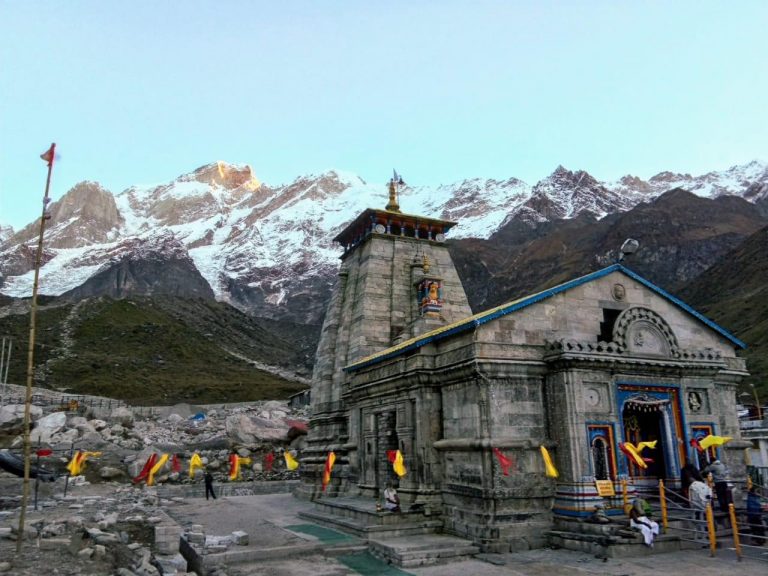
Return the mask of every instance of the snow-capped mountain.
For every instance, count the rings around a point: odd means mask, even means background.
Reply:
[[[145,258],[161,262],[165,257],[178,263],[174,273],[184,275],[189,267],[197,271],[187,279],[194,296],[206,295],[195,276],[202,275],[217,298],[258,315],[289,318],[306,323],[318,323],[337,268],[340,251],[331,239],[365,208],[385,206],[388,196],[386,183],[369,184],[354,174],[337,171],[299,177],[289,184],[271,187],[258,181],[250,167],[216,162],[162,185],[131,187],[115,196],[95,182],[81,182],[51,206],[40,283],[40,293],[56,295],[107,293],[118,296],[133,287],[182,295],[185,281],[147,282],[134,277],[147,269],[126,264]],[[616,182],[600,182],[585,171],[572,172],[560,166],[551,175],[532,186],[514,178],[502,181],[476,178],[447,185],[405,187],[400,194],[401,211],[459,221],[449,236],[487,238],[512,218],[529,223],[575,217],[586,212],[597,218],[629,209],[678,185],[704,196],[734,194],[756,202],[768,196],[768,165],[753,162],[696,177],[665,172],[645,181],[629,175]],[[15,233],[0,231],[0,292],[14,297],[31,294],[36,222]],[[100,286],[75,291],[90,280]],[[122,273],[105,274],[117,266]]]
[[[768,164],[754,160],[746,164],[733,166],[727,170],[719,171],[714,171],[698,176],[668,172],[662,172],[652,177],[646,182],[634,176],[628,175],[616,182],[606,183],[605,187],[620,193],[637,193],[655,196],[674,188],[682,188],[702,197],[714,198],[725,195],[735,195],[740,196],[754,203],[768,197]]]
[[[14,234],[14,230],[12,226],[4,224],[0,222],[0,244],[4,243],[4,242]]]

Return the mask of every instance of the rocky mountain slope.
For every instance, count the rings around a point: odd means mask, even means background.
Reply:
[[[598,221],[588,213],[568,220],[555,220],[531,225],[518,219],[512,219],[488,240],[472,239],[451,241],[450,249],[474,311],[479,311],[599,269],[616,261],[619,247],[626,238],[640,239],[640,248],[627,264],[634,270],[668,290],[678,290],[705,270],[723,255],[740,244],[745,238],[767,224],[767,219],[747,201],[729,195],[709,200],[677,188],[662,195],[651,202],[639,204],[627,212],[615,213]]]
[[[753,234],[742,243],[719,259],[714,265],[684,288],[680,293],[681,297],[721,324],[727,327],[748,344],[749,348],[744,351],[752,377],[749,381],[756,386],[763,401],[768,399],[768,227],[764,227]]]
[[[284,186],[269,186],[258,181],[249,167],[217,162],[158,186],[134,186],[114,196],[95,182],[81,182],[51,206],[40,284],[41,293],[72,297],[162,293],[188,297],[211,297],[203,285],[207,283],[214,297],[253,315],[314,325],[320,324],[338,264],[339,249],[331,239],[364,208],[386,204],[386,184],[369,184],[353,174],[331,171],[317,175],[303,176]],[[506,180],[470,179],[448,185],[405,187],[399,201],[404,212],[436,216],[460,222],[451,232],[451,238],[488,238],[511,223],[536,235],[537,226],[562,219],[601,218],[626,211],[680,183],[705,198],[734,193],[762,206],[768,199],[768,165],[755,162],[695,177],[664,172],[646,181],[628,175],[616,182],[602,182],[583,171],[572,172],[561,167],[532,187],[513,177]],[[21,298],[31,293],[36,222],[0,241],[0,293]],[[141,267],[137,262],[150,259],[158,265]]]
[[[41,298],[37,316],[36,385],[75,393],[96,393],[140,404],[167,404],[180,401],[217,402],[283,398],[307,387],[317,335],[312,328],[253,318],[226,304],[209,299],[186,299],[156,295],[152,297],[134,297],[118,300],[103,297],[83,299],[74,304],[62,299]],[[13,338],[8,382],[23,384],[26,380],[26,357],[29,326],[28,301],[15,300],[0,307],[0,334]]]

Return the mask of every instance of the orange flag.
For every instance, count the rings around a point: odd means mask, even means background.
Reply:
[[[326,487],[330,481],[331,476],[331,472],[335,462],[336,457],[334,452],[332,450],[328,455],[325,464],[322,480],[322,490],[325,491]]]

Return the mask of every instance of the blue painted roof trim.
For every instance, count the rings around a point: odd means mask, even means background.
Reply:
[[[467,319],[467,321],[448,330],[419,339],[409,345],[375,357],[367,361],[350,365],[343,370],[351,372],[392,358],[455,334],[471,329],[573,288],[608,275],[613,272],[619,271],[642,284],[687,312],[723,336],[737,346],[743,349],[747,347],[745,343],[717,324],[667,292],[629,269],[620,264],[614,264],[605,268],[546,290],[529,297],[516,301],[508,306],[501,307],[491,313],[480,313]]]
[[[630,277],[656,292],[663,297],[667,299],[695,317],[709,327],[719,333],[737,346],[743,349],[747,348],[747,344],[735,337],[728,331],[700,313],[679,299],[632,271],[623,266],[616,264],[621,271]]]

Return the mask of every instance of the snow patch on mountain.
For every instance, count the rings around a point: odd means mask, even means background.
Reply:
[[[83,211],[76,204],[77,198],[98,197],[110,211],[111,194],[94,183],[80,183],[81,196],[71,195],[72,205],[52,211],[63,219],[53,218],[46,236],[46,262],[41,271],[40,293],[56,295],[66,292],[122,258],[190,258],[219,299],[238,305],[233,290],[261,290],[264,301],[276,306],[286,306],[294,295],[318,277],[332,277],[341,251],[332,239],[365,208],[382,207],[389,201],[387,184],[369,184],[353,173],[334,170],[298,177],[289,183],[271,187],[258,182],[249,166],[214,162],[164,184],[132,186],[114,197],[114,215],[109,211],[97,242],[78,227],[90,224],[77,218]],[[474,178],[437,186],[407,186],[400,189],[399,202],[403,212],[459,222],[450,232],[450,238],[489,237],[513,217],[525,222],[575,217],[586,212],[597,218],[627,209],[679,185],[705,197],[730,193],[744,196],[754,202],[768,194],[768,166],[757,161],[696,177],[663,172],[646,181],[631,175],[614,182],[601,182],[585,171],[571,171],[561,166],[533,186],[514,178],[503,180]],[[1,292],[13,296],[27,296],[31,293],[32,271],[6,278]],[[0,249],[7,251],[19,247],[5,227],[0,229]],[[0,275],[4,271],[0,252]]]

